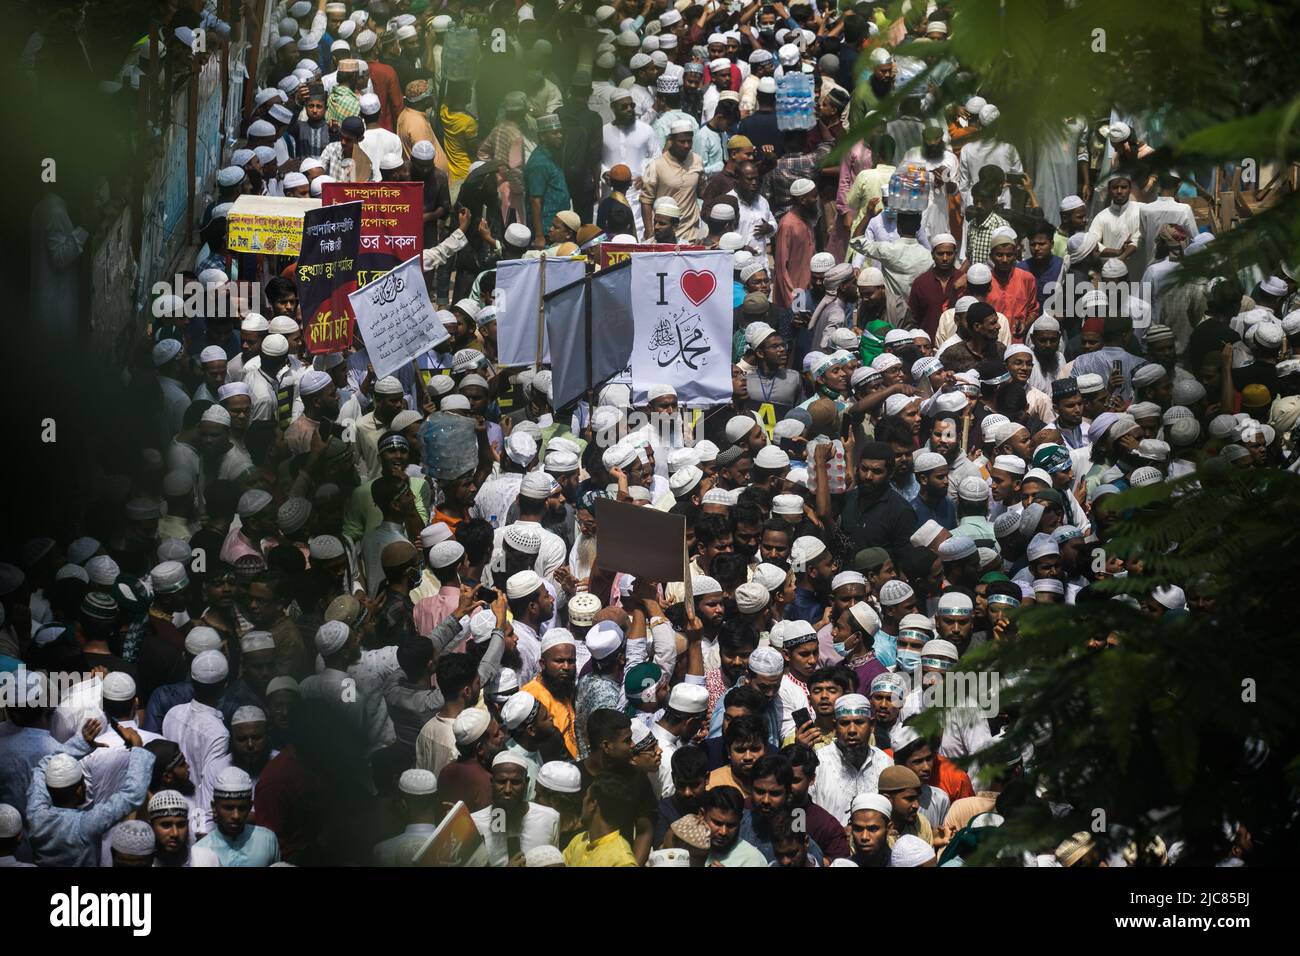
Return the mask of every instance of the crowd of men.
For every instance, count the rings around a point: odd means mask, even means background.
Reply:
[[[197,316],[173,298],[157,301],[124,400],[133,403],[131,467],[102,477],[78,536],[20,541],[0,567],[0,676],[21,688],[0,725],[0,865],[216,866],[418,864],[453,807],[463,804],[482,840],[471,863],[496,866],[963,866],[986,834],[1039,798],[1020,783],[1025,762],[980,760],[1015,717],[945,690],[969,650],[1017,638],[1018,608],[1098,600],[1095,582],[1144,570],[1105,548],[1118,515],[1105,502],[1128,489],[1183,478],[1215,456],[1240,469],[1292,467],[1300,374],[1287,342],[1300,328],[1295,270],[1188,280],[1185,262],[1216,239],[1186,199],[1194,189],[1175,170],[1132,171],[1150,152],[1140,116],[1078,117],[1033,157],[998,139],[999,108],[981,97],[893,96],[928,64],[904,52],[961,30],[961,3],[934,3],[912,27],[889,22],[869,3],[470,2],[296,0],[273,9],[260,90],[206,212],[192,274],[210,293]],[[707,439],[667,384],[604,385],[574,407],[553,407],[550,371],[497,364],[495,268],[502,259],[596,254],[602,242],[679,244],[734,253],[733,400]],[[318,196],[323,182],[381,180],[424,182],[424,271],[450,338],[415,369],[377,377],[360,335],[344,354],[307,354],[292,267],[268,276],[258,257],[226,251],[226,215],[239,195]],[[691,581],[646,580],[600,564],[596,503],[607,499],[685,516]],[[1108,853],[1085,831],[1014,860],[1029,867],[1177,862],[1178,843]],[[473,422],[468,471],[436,481],[427,439],[434,414]],[[1151,589],[1139,603],[1146,615],[1213,614],[1213,601],[1189,581]],[[168,56],[189,57],[195,29],[231,33],[202,3],[182,3],[167,28]],[[796,128],[776,104],[784,76],[811,77],[816,115]],[[866,141],[844,144],[847,129],[884,106],[888,114]],[[941,734],[920,733],[910,718],[941,708]],[[234,294],[253,279],[262,301]],[[1105,635],[1079,653],[1106,653]]]

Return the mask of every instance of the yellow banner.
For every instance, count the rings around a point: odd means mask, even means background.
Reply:
[[[227,249],[232,252],[297,256],[300,249],[303,220],[301,216],[275,216],[231,214],[228,218]]]

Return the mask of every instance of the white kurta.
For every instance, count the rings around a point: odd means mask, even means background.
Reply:
[[[545,845],[558,846],[560,815],[555,809],[530,802],[528,808],[520,822],[518,832],[520,851],[525,853],[535,847]],[[494,825],[495,809],[491,804],[470,814],[485,844],[476,855],[473,864],[503,867],[509,862],[507,834]]]
[[[1081,119],[1068,119],[1059,137],[1040,146],[1033,158],[1033,165],[1030,172],[1035,191],[1046,220],[1056,227],[1060,225],[1060,201],[1078,190],[1078,163],[1088,159],[1088,123]]]
[[[971,189],[978,180],[980,170],[987,165],[996,165],[1006,173],[1024,173],[1024,168],[1019,154],[1014,146],[994,140],[980,140],[965,144],[960,155],[958,185],[961,192],[963,209],[968,208],[972,203]],[[1010,191],[1005,187],[998,201],[1005,207],[1010,204]]]
[[[836,742],[832,741],[816,749],[819,763],[810,791],[812,801],[834,816],[842,824],[847,824],[849,817],[849,809],[855,797],[861,793],[878,793],[878,782],[880,774],[886,767],[894,765],[892,758],[879,749],[872,746],[870,756],[861,769],[856,770],[845,761]]]

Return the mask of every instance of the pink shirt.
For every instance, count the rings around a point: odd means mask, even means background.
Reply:
[[[223,562],[233,566],[240,557],[251,555],[262,557],[262,552],[251,544],[239,529],[232,526],[228,533],[221,550],[220,557]]]
[[[414,605],[413,617],[416,628],[421,635],[428,636],[434,628],[448,618],[455,610],[459,603],[460,592],[458,587],[442,585],[437,594],[420,600]]]

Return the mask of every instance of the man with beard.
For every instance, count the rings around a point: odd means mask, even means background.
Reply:
[[[897,68],[891,53],[883,47],[877,47],[869,53],[870,75],[866,77],[864,82],[859,82],[854,90],[850,107],[849,122],[851,126],[857,124],[870,112],[879,110],[880,105],[894,90],[897,73]]]
[[[830,602],[831,584],[838,569],[835,557],[820,538],[807,534],[796,539],[792,547],[791,565],[796,575],[796,591],[794,601],[785,609],[786,620],[799,621],[815,624],[820,621]]]
[[[747,137],[736,135],[727,138],[724,128],[720,135],[724,142],[724,154],[727,158],[720,171],[710,175],[702,196],[704,209],[712,209],[716,202],[736,203],[736,197],[727,195],[733,193],[739,196],[739,167],[747,162],[753,162],[755,157],[755,147]],[[714,121],[710,121],[706,126],[711,130],[717,129]],[[746,239],[747,246],[751,240]]]
[[[930,174],[932,187],[927,207],[922,215],[922,232],[930,236],[936,236],[950,231],[949,198],[957,192],[957,181],[959,173],[959,163],[956,155],[944,141],[944,130],[942,124],[936,121],[929,121],[922,128],[922,146],[906,151],[902,161],[923,163]]]
[[[370,481],[380,476],[382,469],[378,446],[379,438],[392,429],[392,423],[396,415],[407,408],[406,394],[402,382],[396,377],[388,376],[373,384],[373,408],[356,422],[357,470],[361,481]]]
[[[950,345],[939,355],[944,366],[955,373],[975,368],[984,358],[1001,359],[1005,351],[1005,346],[999,339],[1001,317],[991,305],[977,300],[966,311],[964,324],[958,324],[959,342]]]
[[[148,819],[155,838],[155,865],[165,867],[214,867],[220,865],[217,855],[207,848],[191,846],[189,820],[190,804],[186,797],[176,790],[166,789],[154,793],[147,804]]]
[[[854,321],[859,301],[859,289],[853,280],[855,274],[852,266],[847,263],[839,263],[826,270],[822,281],[826,294],[814,308],[808,323],[807,346],[813,349],[822,349],[828,344],[830,333],[839,328],[857,325],[860,329],[866,327]],[[796,342],[797,349],[800,343]]]
[[[1034,364],[1028,381],[1031,386],[1047,394],[1052,394],[1052,383],[1068,374],[1064,354],[1061,348],[1061,327],[1059,321],[1051,315],[1043,315],[1027,328],[1026,343],[1032,348]]]
[[[531,694],[550,715],[555,728],[571,758],[576,758],[578,754],[575,721],[574,701],[576,682],[576,642],[570,633],[562,628],[550,628],[541,642],[541,672],[521,689]]]
[[[735,230],[749,247],[761,253],[766,250],[769,238],[777,232],[777,224],[767,199],[760,191],[760,176],[758,167],[753,161],[745,161],[737,167],[734,193],[737,199],[737,221]],[[735,142],[734,136],[730,144]]]
[[[293,455],[303,455],[311,451],[314,436],[320,435],[321,424],[325,422],[334,423],[338,418],[340,407],[338,390],[328,372],[313,369],[304,373],[298,384],[298,391],[303,403],[303,413],[293,420],[285,432],[285,444]]]
[[[856,794],[876,792],[880,772],[892,763],[892,758],[870,744],[874,720],[872,706],[868,698],[860,694],[847,694],[835,701],[836,737],[834,744],[823,747],[818,753],[819,763],[810,794],[813,801],[835,817],[842,825],[848,822],[853,799]]]
[[[269,335],[269,321],[263,316],[255,312],[251,312],[240,322],[240,353],[227,362],[226,383],[242,382],[244,369],[249,361],[260,354],[262,341]]]
[[[699,228],[699,209],[697,200],[704,186],[703,164],[699,156],[691,150],[696,124],[688,118],[674,120],[668,127],[668,133],[662,153],[644,169],[639,199],[644,233],[648,238],[653,230],[647,226],[653,223],[656,200],[669,197],[681,213],[675,229],[677,241],[684,242],[694,239]]]
[[[1112,175],[1107,184],[1109,203],[1093,220],[1088,229],[1088,235],[1096,239],[1101,259],[1118,258],[1127,266],[1129,279],[1141,278],[1140,258],[1136,254],[1142,240],[1141,223],[1141,210],[1145,204],[1131,199],[1132,181],[1127,174],[1117,173]]]
[[[563,741],[559,735],[549,710],[543,708],[538,700],[530,693],[520,690],[509,697],[501,707],[501,722],[508,736],[504,751],[513,755],[526,767],[528,775],[528,792],[530,796],[534,792],[536,774],[549,755],[559,756],[564,752]]]
[[[940,317],[946,309],[952,309],[966,282],[956,268],[956,239],[944,229],[932,233],[930,254],[933,266],[914,278],[908,297],[907,308],[916,328],[922,329],[933,338],[937,334]]]
[[[741,838],[740,829],[744,811],[744,797],[736,787],[724,785],[714,787],[706,792],[702,801],[702,816],[709,830],[710,850],[706,865],[728,867],[762,867],[767,865],[767,858],[754,846]]]
[[[740,838],[756,848],[770,864],[776,859],[774,824],[776,817],[787,818],[792,811],[793,773],[790,758],[782,754],[765,754],[754,765],[752,807],[743,813],[739,829]],[[811,865],[822,866],[823,852],[814,840],[808,843],[807,852]]]
[[[196,802],[205,807],[209,803],[220,774],[229,766],[237,767],[247,773],[253,782],[255,807],[255,789],[258,778],[266,765],[277,753],[271,748],[266,714],[261,708],[253,706],[242,706],[235,711],[229,722],[229,753],[210,762],[204,773],[204,780],[197,789]]]
[[[894,465],[894,454],[888,445],[874,441],[863,444],[858,450],[857,475],[857,490],[848,494],[840,519],[840,529],[850,537],[854,551],[872,547],[882,547],[893,553],[900,553],[909,543],[918,523],[915,513],[906,500],[891,487],[890,480]],[[824,487],[826,464],[818,461],[818,487]]]
[[[1013,228],[1006,226],[995,229],[989,237],[992,284],[986,301],[1009,320],[1013,342],[1022,342],[1027,328],[1038,316],[1040,309],[1037,287],[1033,273],[1026,269],[1016,267],[1020,252],[1020,240]]]
[[[807,287],[811,281],[810,261],[816,250],[815,230],[818,218],[819,199],[814,181],[805,177],[792,182],[789,191],[793,203],[780,221],[778,233],[773,245],[775,268],[775,299],[783,309],[791,306],[795,290]]]
[[[279,843],[273,830],[248,823],[252,808],[253,781],[245,771],[233,766],[223,770],[214,783],[211,805],[216,827],[196,844],[196,848],[208,849],[215,853],[222,867],[264,867],[280,860]]]
[[[855,797],[850,806],[848,829],[853,852],[850,858],[860,867],[887,867],[890,860],[890,848],[888,840],[892,810],[892,800],[878,793],[862,793]]]
[[[1004,387],[1008,389],[1017,385],[1024,391],[1028,413],[1039,421],[1050,426],[1054,420],[1054,416],[1049,395],[1029,383],[1034,367],[1034,354],[1032,349],[1023,344],[1013,344],[1005,348],[1003,359],[1011,381]]]
[[[471,813],[490,805],[492,796],[492,778],[490,770],[494,759],[503,747],[506,739],[503,727],[484,709],[471,707],[462,711],[451,724],[456,745],[456,758],[442,768],[438,775],[438,788],[444,813],[458,801],[463,801]]]
[[[559,834],[560,814],[553,809],[533,802],[528,797],[532,784],[525,760],[511,750],[504,750],[494,758],[491,769],[492,796],[490,805],[473,812],[471,816],[485,843],[470,865],[507,866],[534,847],[545,845],[556,846]]]

